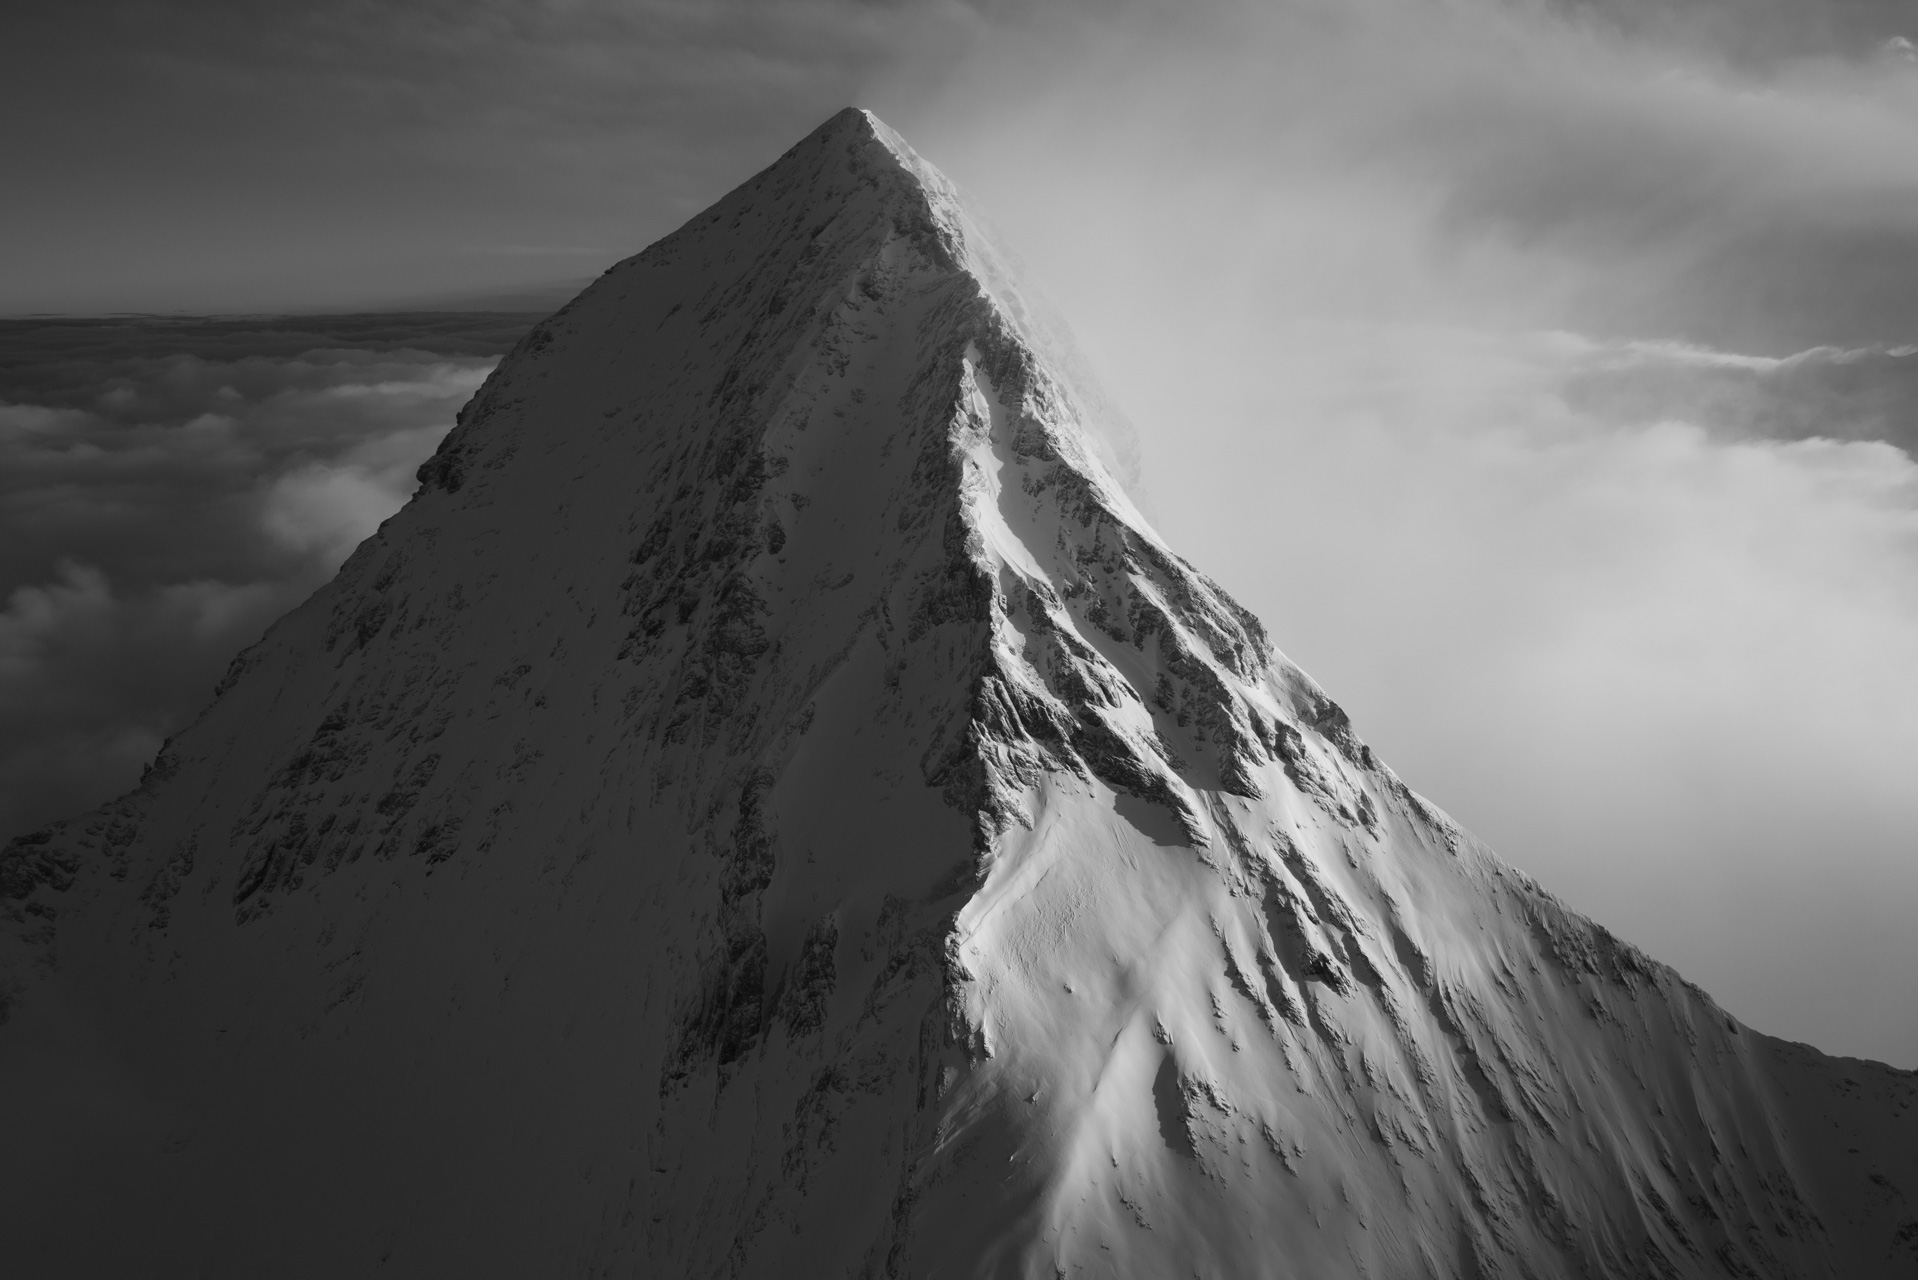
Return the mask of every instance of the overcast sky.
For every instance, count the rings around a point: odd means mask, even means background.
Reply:
[[[1918,1066],[1918,374],[1918,14],[1870,0],[1277,0],[1271,3],[221,3],[16,5],[0,22],[0,118],[9,196],[0,202],[0,312],[275,311],[536,300],[668,232],[849,101],[872,107],[971,192],[1072,325],[1139,433],[1144,502],[1173,543],[1252,606],[1402,775],[1563,897],[1679,968],[1760,1029]],[[263,622],[308,591],[410,488],[409,476],[511,329],[338,329],[307,336],[153,326],[7,329],[0,413],[0,804],[19,815],[111,794]]]

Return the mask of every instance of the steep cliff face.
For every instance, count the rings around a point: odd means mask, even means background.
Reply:
[[[422,489],[320,592],[239,659],[206,714],[165,749],[138,791],[94,814],[11,842],[0,866],[9,980],[0,1074],[21,1138],[0,1193],[23,1212],[22,1250],[45,1273],[416,1273],[718,1275],[1908,1276],[1918,1269],[1918,1080],[1875,1064],[1833,1061],[1742,1029],[1698,990],[1561,906],[1397,781],[1247,612],[1159,541],[1110,477],[1089,395],[947,183],[874,118],[849,110],[674,235],[611,270],[507,358],[421,473]]]

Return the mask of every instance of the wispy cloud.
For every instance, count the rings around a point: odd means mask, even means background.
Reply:
[[[1695,423],[1725,438],[1877,440],[1893,444],[1918,458],[1918,348],[1877,344],[1863,348],[1818,347],[1784,357],[1756,357],[1669,343],[1614,343],[1589,346],[1566,373],[1563,390],[1569,404],[1600,419],[1621,423],[1668,420]]]
[[[1222,278],[1295,304],[1500,312],[1506,319],[1618,337],[1663,336],[1774,355],[1825,343],[1857,345],[1918,331],[1918,69],[1876,51],[1895,26],[1873,27],[1868,6],[1844,16],[1873,39],[1818,34],[1779,12],[1765,61],[1737,57],[1726,6],[1685,6],[1708,21],[1682,41],[1633,5],[1516,5],[1480,0],[1444,5],[1368,0],[1336,5],[1297,0],[1275,5],[1224,3],[1145,11],[1161,21],[1107,22],[1086,8],[1039,31],[994,32],[930,105],[903,82],[880,91],[926,127],[907,131],[950,161],[1005,222],[1059,240],[1034,258],[1104,256],[1108,268],[1133,272],[1139,243],[1170,249],[1184,276],[1208,291]],[[1749,34],[1771,14],[1761,7],[1740,18]],[[1133,239],[1149,217],[1153,240]]]

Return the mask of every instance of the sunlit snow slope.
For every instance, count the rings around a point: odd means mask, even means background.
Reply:
[[[317,594],[238,660],[211,708],[163,751],[139,791],[89,816],[12,841],[1,866],[10,1021],[0,1032],[4,1248],[16,1274],[1233,1277],[1902,1276],[1918,1274],[1918,1079],[1753,1034],[1674,974],[1571,913],[1404,787],[1246,612],[1156,538],[1095,457],[1091,401],[944,180],[868,114],[845,111],[685,228],[610,271],[504,361],[422,473],[422,490]]]

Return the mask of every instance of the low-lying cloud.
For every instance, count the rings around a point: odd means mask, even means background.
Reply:
[[[0,760],[0,830],[10,833],[88,808],[131,786],[163,740],[201,707],[232,655],[318,586],[413,489],[413,474],[497,359],[535,317],[484,315],[216,321],[0,321]]]

